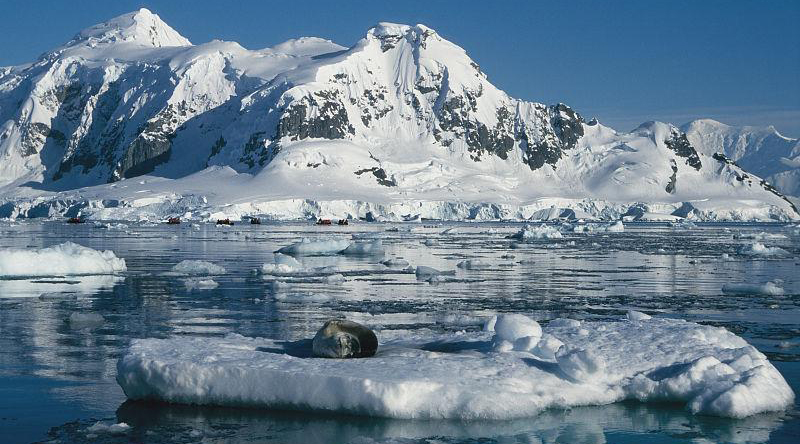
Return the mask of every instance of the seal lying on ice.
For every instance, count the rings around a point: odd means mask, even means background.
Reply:
[[[318,357],[331,358],[359,358],[372,356],[377,352],[378,342],[375,332],[364,326],[353,321],[335,319],[327,321],[314,337],[312,344],[313,354]]]

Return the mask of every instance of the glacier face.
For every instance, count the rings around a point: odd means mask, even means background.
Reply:
[[[730,153],[716,154],[718,142],[661,122],[648,122],[630,133],[620,133],[582,116],[565,104],[547,105],[514,99],[495,87],[464,50],[423,25],[378,24],[350,49],[320,38],[298,38],[263,50],[248,50],[233,42],[214,41],[195,46],[145,8],[84,30],[65,45],[41,56],[35,63],[0,70],[0,216],[36,216],[121,207],[148,208],[158,217],[184,210],[262,212],[278,201],[341,202],[357,202],[341,210],[355,217],[368,208],[430,207],[446,213],[465,201],[471,209],[454,211],[457,215],[481,213],[484,204],[500,205],[507,210],[489,211],[494,215],[524,215],[544,205],[568,206],[598,216],[619,215],[632,205],[657,207],[708,218],[797,219],[797,209],[770,184],[738,167]],[[289,218],[310,215],[305,211],[280,213]],[[131,216],[129,211],[103,214]]]

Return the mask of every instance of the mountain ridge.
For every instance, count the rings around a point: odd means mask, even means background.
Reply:
[[[208,168],[223,167],[262,183],[266,191],[250,197],[256,201],[289,198],[391,202],[434,199],[476,202],[515,202],[522,206],[544,198],[667,204],[683,209],[685,202],[728,202],[716,214],[785,219],[799,217],[793,204],[767,183],[723,156],[696,147],[684,131],[670,124],[647,122],[630,133],[619,133],[593,120],[588,121],[566,104],[546,105],[512,98],[492,84],[466,51],[426,26],[380,22],[348,49],[321,38],[300,38],[260,50],[248,50],[233,42],[213,41],[195,46],[144,8],[84,30],[69,44],[32,64],[0,71],[0,123],[0,194],[13,215],[24,215],[34,200],[80,202],[83,186],[102,187],[109,198],[119,192],[117,185],[145,175],[179,182]],[[223,200],[241,200],[240,192],[231,191]],[[215,194],[211,184],[199,194]],[[282,196],[265,188],[288,190]]]

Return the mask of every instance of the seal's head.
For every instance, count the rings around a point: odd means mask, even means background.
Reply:
[[[328,320],[316,334],[312,343],[313,352],[317,357],[338,358],[357,358],[373,356],[376,352],[378,344],[376,335],[368,328],[355,322],[344,320]]]

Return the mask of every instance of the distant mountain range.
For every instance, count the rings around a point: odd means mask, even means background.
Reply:
[[[423,25],[378,24],[350,49],[319,38],[300,38],[263,50],[248,50],[233,42],[216,41],[195,46],[150,11],[142,9],[83,30],[71,40],[28,65],[0,68],[0,217],[52,216],[79,213],[99,218],[135,218],[174,215],[207,218],[217,215],[263,215],[276,218],[311,217],[326,213],[362,218],[368,212],[389,217],[414,216],[451,219],[526,218],[545,208],[573,209],[603,219],[638,211],[704,219],[785,220],[800,217],[792,202],[781,193],[800,194],[800,149],[797,140],[780,136],[773,128],[732,127],[710,120],[698,120],[681,127],[649,121],[630,133],[619,133],[563,104],[547,105],[515,99],[494,86],[464,50]]]

